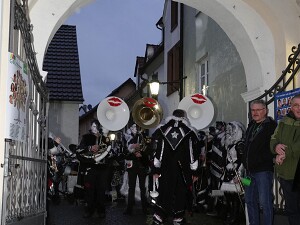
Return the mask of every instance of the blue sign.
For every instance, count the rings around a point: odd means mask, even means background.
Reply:
[[[299,88],[288,91],[282,92],[277,93],[274,97],[274,117],[277,122],[278,123],[284,116],[288,114],[291,109],[291,101],[292,97],[298,94],[300,94],[300,88]]]

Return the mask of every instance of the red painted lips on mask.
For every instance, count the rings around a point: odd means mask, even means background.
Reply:
[[[109,105],[114,107],[119,106],[123,103],[122,102],[119,98],[115,97],[111,97],[113,98],[109,98],[107,101]]]
[[[155,99],[151,98],[145,98],[144,103],[144,105],[150,108],[153,108],[156,104],[157,106],[157,103]]]
[[[202,104],[206,102],[207,101],[206,97],[205,97],[201,94],[198,93],[193,95],[192,94],[191,98],[194,103],[198,104]]]

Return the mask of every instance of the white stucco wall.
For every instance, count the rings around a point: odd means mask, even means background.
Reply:
[[[69,144],[78,144],[79,121],[79,114],[78,107],[79,109],[79,104],[67,102],[60,102],[52,103],[52,101],[49,107],[49,131],[53,133],[56,136],[61,138],[62,140],[62,144],[66,147],[68,148]]]
[[[235,120],[242,122],[243,124],[247,124],[247,105],[240,94],[246,92],[246,78],[245,73],[241,59],[235,47],[228,37],[218,24],[202,12],[197,13],[195,9],[185,6],[184,17],[183,58],[184,59],[183,72],[187,79],[185,80],[186,86],[186,95],[190,95],[202,91],[200,85],[198,74],[198,63],[203,63],[203,60],[208,62],[208,84],[207,94],[214,106],[214,117],[210,124],[214,124],[216,120],[228,122]],[[207,118],[199,118],[204,121]]]

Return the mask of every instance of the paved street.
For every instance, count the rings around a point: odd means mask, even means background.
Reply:
[[[92,218],[86,219],[82,217],[83,213],[83,205],[71,204],[63,199],[60,204],[56,205],[50,204],[50,225],[151,225],[152,221],[152,214],[146,215],[142,213],[141,207],[138,202],[132,216],[126,216],[122,214],[126,206],[126,203],[108,203],[107,208],[106,219]],[[220,219],[214,218],[206,215],[202,213],[195,213],[192,217],[187,215],[187,220],[189,225],[222,225],[223,223]],[[241,225],[245,225],[242,222]]]

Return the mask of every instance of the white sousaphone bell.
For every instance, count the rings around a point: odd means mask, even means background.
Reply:
[[[117,131],[125,127],[129,119],[130,114],[129,109],[126,103],[121,99],[118,97],[112,96],[106,98],[99,103],[97,110],[97,117],[101,125],[105,128],[111,131]]]
[[[125,127],[129,119],[129,109],[126,103],[121,99],[118,97],[112,96],[104,99],[99,103],[97,110],[97,117],[99,122],[102,126],[108,130],[113,131],[117,131]],[[99,153],[95,155],[95,159],[96,163],[99,163],[110,151],[112,147],[111,145],[105,147],[104,151],[100,151]]]
[[[212,103],[209,98],[199,93],[197,93],[192,95],[184,97],[179,103],[178,108],[178,109],[182,109],[186,111],[187,115],[188,118],[192,126],[198,130],[202,129],[208,126],[211,122],[214,116],[214,108]]]

